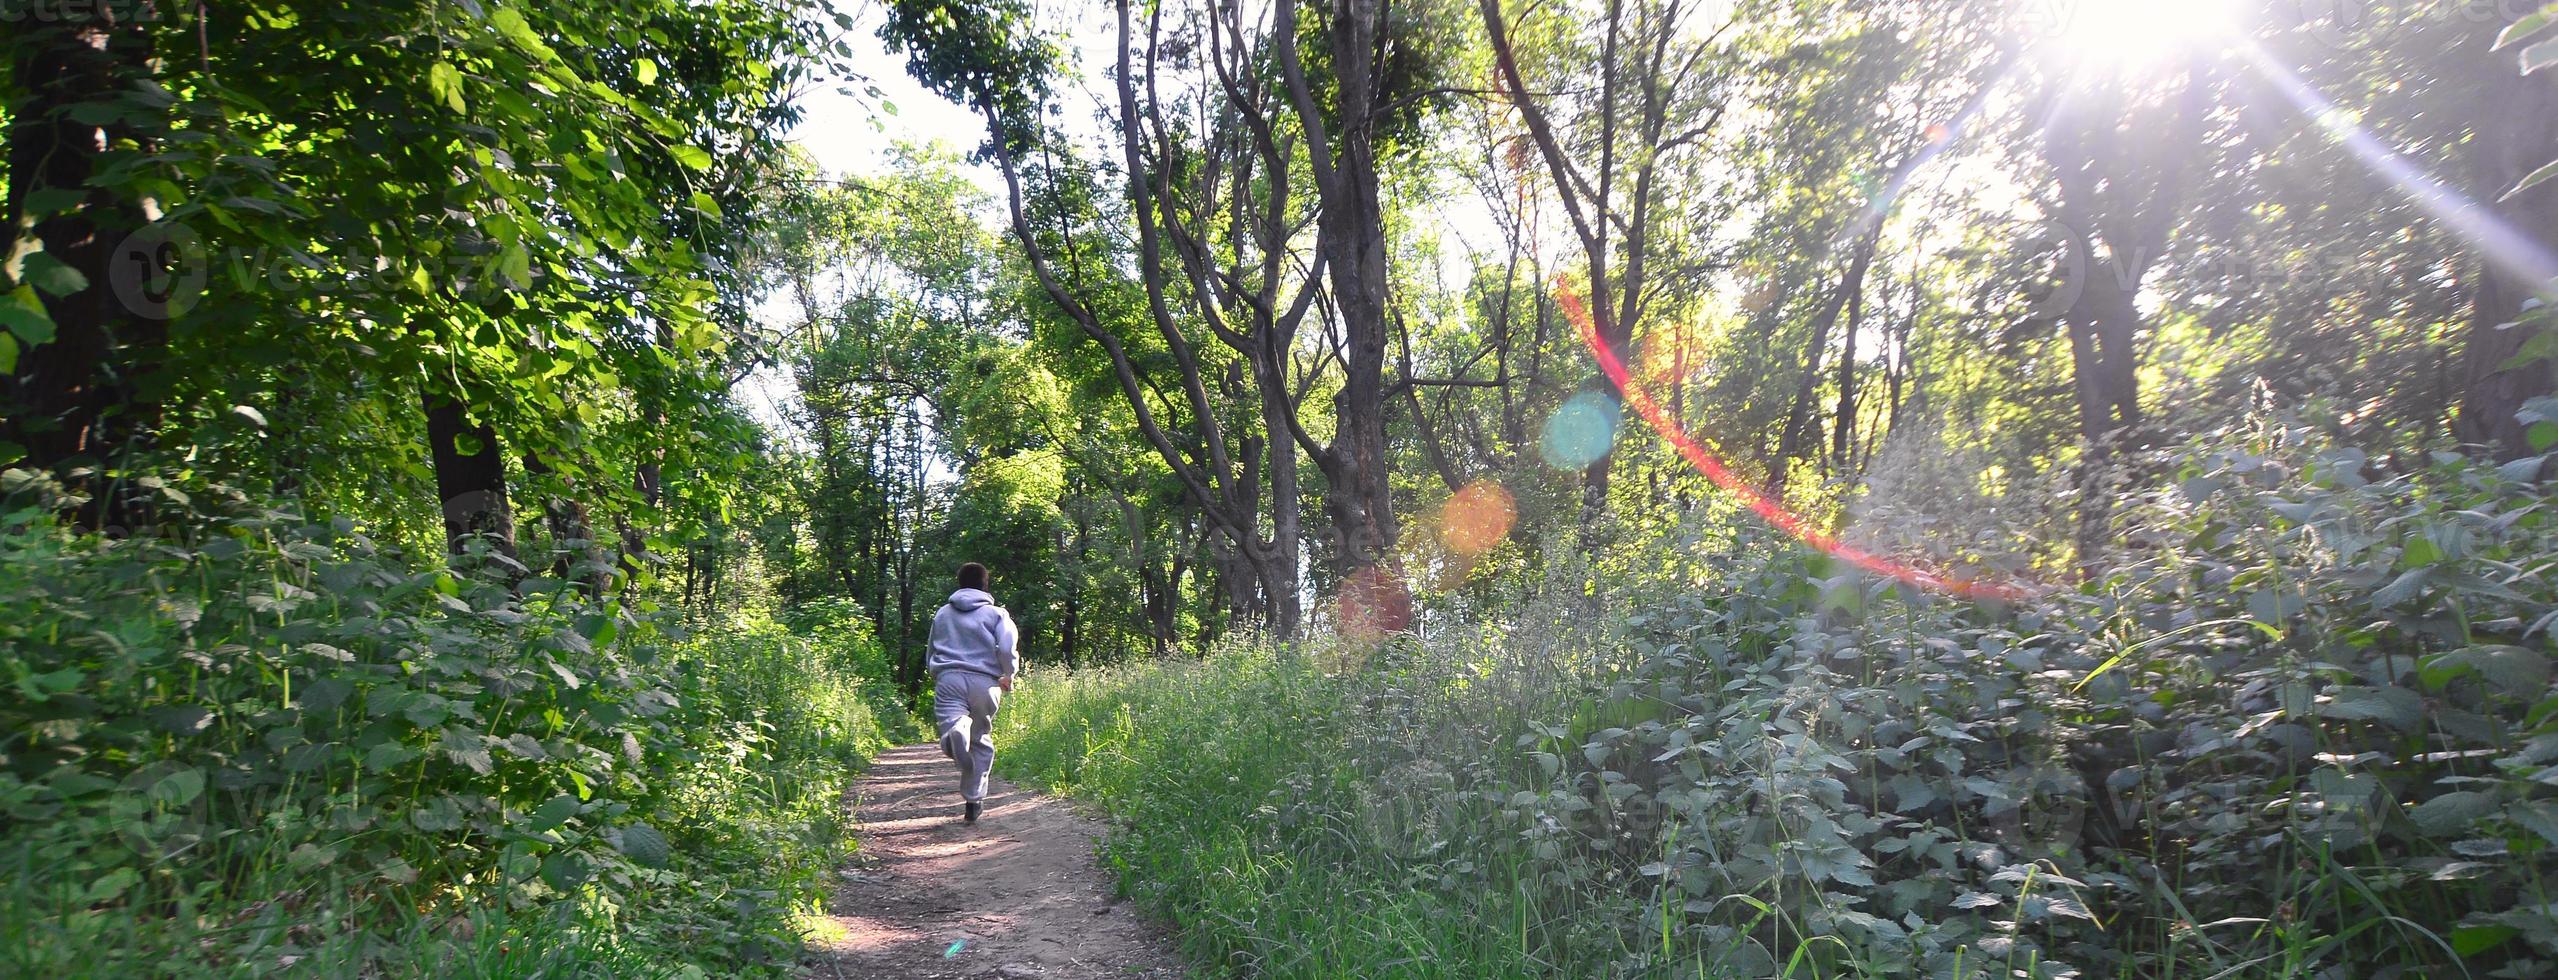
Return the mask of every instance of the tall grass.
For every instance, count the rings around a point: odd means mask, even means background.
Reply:
[[[1241,642],[1199,658],[1032,678],[1005,706],[1002,763],[1007,771],[1098,802],[1114,816],[1105,852],[1129,892],[1178,924],[1197,961],[1234,976],[1902,977],[2526,977],[2557,970],[2558,695],[2547,633],[2558,618],[2546,492],[2506,474],[2446,460],[2438,470],[2374,480],[2357,458],[2281,432],[2265,442],[2188,459],[2171,488],[2123,506],[2140,548],[2084,588],[1990,609],[1867,578],[1721,515],[1705,515],[1523,596],[1484,601],[1501,619],[1426,618],[1423,633],[1370,649],[1328,640],[1278,651]]]
[[[1448,670],[1446,663],[1353,663],[1338,654],[1268,648],[1245,640],[1202,660],[1181,659],[1032,677],[1005,703],[999,765],[1011,776],[1098,802],[1113,818],[1103,857],[1147,908],[1177,924],[1183,948],[1199,962],[1238,975],[1277,977],[1387,976],[1433,978],[1581,974],[1632,953],[1636,940],[1605,925],[1647,911],[1641,897],[1553,887],[1557,869],[1528,850],[1469,841],[1492,802],[1464,789],[1439,760],[1453,756],[1492,760],[1491,742],[1538,707],[1558,702],[1565,688],[1519,683],[1527,677],[1553,678],[1548,669]]]
[[[1344,823],[1363,777],[1351,769],[1345,728],[1358,722],[1353,687],[1343,678],[1264,651],[1243,649],[1210,662],[1174,661],[1033,678],[1009,699],[1001,716],[1001,761],[1008,774],[1100,802],[1115,818],[1105,855],[1138,899],[1179,925],[1184,949],[1199,960],[1253,975],[1281,977],[1359,975],[1488,976],[1521,966],[1517,944],[1499,932],[1502,922],[1482,920],[1429,891],[1405,888],[1401,872],[1370,853],[1365,828]]]

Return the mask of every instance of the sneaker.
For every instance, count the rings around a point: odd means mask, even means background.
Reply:
[[[982,802],[972,800],[965,803],[964,812],[964,821],[969,824],[973,824],[978,821],[982,811]]]

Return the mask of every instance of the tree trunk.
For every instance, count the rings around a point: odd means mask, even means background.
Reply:
[[[1280,366],[1286,363],[1287,352],[1281,351],[1272,356],[1253,358],[1253,371],[1261,396],[1271,500],[1272,530],[1268,556],[1259,569],[1272,629],[1280,639],[1297,637],[1303,615],[1299,575],[1303,545],[1301,467],[1299,449],[1292,432],[1293,420],[1287,383]],[[1263,343],[1276,345],[1275,332],[1264,332]]]
[[[1850,296],[1845,318],[1844,338],[1837,369],[1838,399],[1832,431],[1832,454],[1835,466],[1842,475],[1852,473],[1855,465],[1853,449],[1856,429],[1856,351],[1864,304],[1862,289]]]
[[[1338,540],[1337,561],[1346,580],[1383,567],[1382,576],[1399,576],[1393,551],[1399,534],[1391,506],[1384,405],[1385,353],[1388,329],[1388,262],[1374,134],[1382,74],[1374,51],[1385,14],[1380,0],[1333,0],[1329,40],[1341,129],[1334,138],[1328,166],[1318,166],[1317,182],[1323,205],[1318,231],[1344,340],[1344,382],[1335,399],[1336,436],[1320,462],[1330,483],[1325,504]],[[1321,116],[1301,94],[1300,115]],[[1320,119],[1306,118],[1309,129],[1320,127]]]
[[[2187,171],[2208,152],[2202,137],[2215,96],[2214,83],[2204,63],[2189,64],[2181,91],[2156,110],[2164,116],[2139,128],[2137,137],[2119,117],[2125,110],[2119,101],[2087,105],[2066,94],[2045,128],[2042,150],[2059,192],[2057,217],[2070,239],[2069,271],[2077,292],[2062,317],[2069,330],[2082,431],[2092,457],[2101,459],[2112,451],[2117,434],[2140,426],[2137,335],[2142,321],[2136,302],[2149,270],[2163,257],[2183,209]]]
[[[113,479],[129,457],[145,447],[158,416],[156,397],[146,381],[166,344],[170,296],[155,292],[156,276],[172,258],[164,249],[138,250],[132,235],[147,223],[144,206],[115,186],[98,186],[100,159],[115,141],[135,138],[128,124],[84,122],[79,107],[108,104],[151,55],[145,4],[101,4],[85,19],[11,24],[14,85],[24,100],[13,108],[7,139],[5,222],[9,237],[0,256],[14,259],[34,249],[78,276],[80,283],[38,281],[38,295],[56,333],[50,342],[23,352],[0,407],[0,439],[22,446],[25,466],[48,471],[95,467],[83,476],[65,476],[69,488],[90,498],[73,517],[87,529],[132,528],[149,516]],[[49,214],[29,213],[30,197],[40,191],[75,192],[78,203]],[[63,296],[52,289],[77,284]]]
[[[1178,619],[1182,604],[1183,585],[1185,574],[1190,572],[1190,561],[1196,542],[1196,533],[1184,529],[1169,557],[1169,567],[1165,575],[1164,603],[1154,623],[1159,639],[1156,649],[1157,656],[1168,654],[1179,640]],[[1207,619],[1203,616],[1203,629]]]
[[[900,487],[914,510],[900,520],[904,530],[899,539],[898,575],[900,642],[910,666],[909,680],[913,689],[921,690],[927,679],[926,665],[928,656],[923,643],[918,640],[914,613],[916,584],[916,552],[920,546],[928,503],[924,494],[924,466],[920,421],[911,402],[898,414],[907,430],[905,486]]]
[[[1853,298],[1860,295],[1878,243],[1878,231],[1870,231],[1858,240],[1839,285],[1814,316],[1805,350],[1805,363],[1779,439],[1778,451],[1769,468],[1770,491],[1781,494],[1789,481],[1791,468],[1796,459],[1818,455],[1814,413],[1820,369],[1829,344],[1830,333]]]
[[[514,523],[506,491],[503,458],[496,433],[488,423],[471,419],[462,401],[437,391],[423,396],[433,467],[449,552],[458,557],[466,554],[471,541],[481,540],[510,567],[518,567]]]
[[[1059,621],[1059,654],[1065,666],[1070,670],[1080,666],[1077,657],[1080,614],[1079,590],[1069,589],[1066,593]]]
[[[1225,595],[1230,627],[1262,618],[1259,597],[1259,587],[1263,579],[1262,571],[1223,534],[1212,535],[1211,546],[1218,580]]]
[[[586,507],[564,486],[544,502],[545,525],[550,536],[551,559],[549,566],[552,575],[592,593],[598,586],[600,569]],[[527,453],[522,462],[527,475],[536,478],[551,476],[554,472],[538,453]]]
[[[2100,457],[2110,454],[2113,434],[2139,426],[2142,416],[2138,398],[2136,338],[2141,319],[2134,299],[2146,266],[2121,273],[2098,268],[2092,275],[2079,302],[2066,317],[2073,354],[2073,373],[2083,437],[2088,440],[2092,453]]]
[[[2496,459],[2508,461],[2537,454],[2517,413],[2532,399],[2558,393],[2558,365],[2546,360],[2523,364],[2511,363],[2531,338],[2554,327],[2546,322],[2507,328],[2523,316],[2523,303],[2550,290],[2552,284],[2527,268],[2532,262],[2502,261],[2487,255],[2478,274],[2462,359],[2465,381],[2453,431],[2460,441],[2485,447]],[[2488,114],[2472,124],[2470,165],[2476,175],[2476,194],[2505,228],[2537,244],[2546,255],[2558,233],[2558,182],[2547,182],[2509,199],[2499,199],[2533,170],[2558,158],[2558,69],[2522,76],[2510,56],[2484,54],[2494,30],[2484,32],[2474,45],[2490,76],[2471,103]]]
[[[648,550],[648,531],[642,523],[623,517],[618,519],[621,548],[617,561],[625,576],[633,580],[650,565],[653,559]],[[653,518],[661,506],[663,494],[661,467],[655,460],[644,458],[634,469],[633,485],[642,502],[642,516]],[[652,429],[661,420],[653,411],[649,416]]]

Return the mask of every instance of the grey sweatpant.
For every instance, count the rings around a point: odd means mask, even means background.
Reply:
[[[966,670],[949,670],[935,678],[934,714],[940,746],[959,767],[962,799],[977,802],[985,797],[995,749],[990,731],[1003,694],[995,677]]]

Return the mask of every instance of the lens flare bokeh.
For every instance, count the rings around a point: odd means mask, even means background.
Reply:
[[[1934,591],[1976,599],[2013,600],[2032,594],[2032,590],[2015,584],[1985,581],[1921,568],[1909,562],[1850,546],[1735,473],[1717,453],[1693,437],[1628,369],[1623,357],[1600,337],[1581,293],[1566,280],[1556,282],[1559,303],[1603,372],[1622,392],[1626,404],[1695,469],[1774,527],[1812,547],[1864,571]],[[1557,429],[1565,424],[1567,410],[1592,395],[1584,393],[1565,405],[1548,429],[1546,450],[1549,462],[1554,462]],[[1597,399],[1612,410],[1616,403],[1602,395]],[[1610,411],[1608,431],[1614,431],[1614,413]]]
[[[1450,550],[1461,555],[1478,556],[1496,547],[1510,533],[1517,516],[1516,502],[1508,490],[1498,483],[1487,479],[1477,481],[1458,490],[1445,505],[1440,530],[1442,541]]]
[[[1570,471],[1585,469],[1609,454],[1623,413],[1616,400],[1604,392],[1591,391],[1577,394],[1560,406],[1550,417],[1543,433],[1540,448],[1543,459],[1553,468]]]
[[[1335,624],[1340,636],[1364,642],[1372,642],[1409,629],[1413,618],[1413,603],[1410,591],[1398,571],[1379,565],[1373,565],[1359,570],[1343,582],[1335,601]]]

